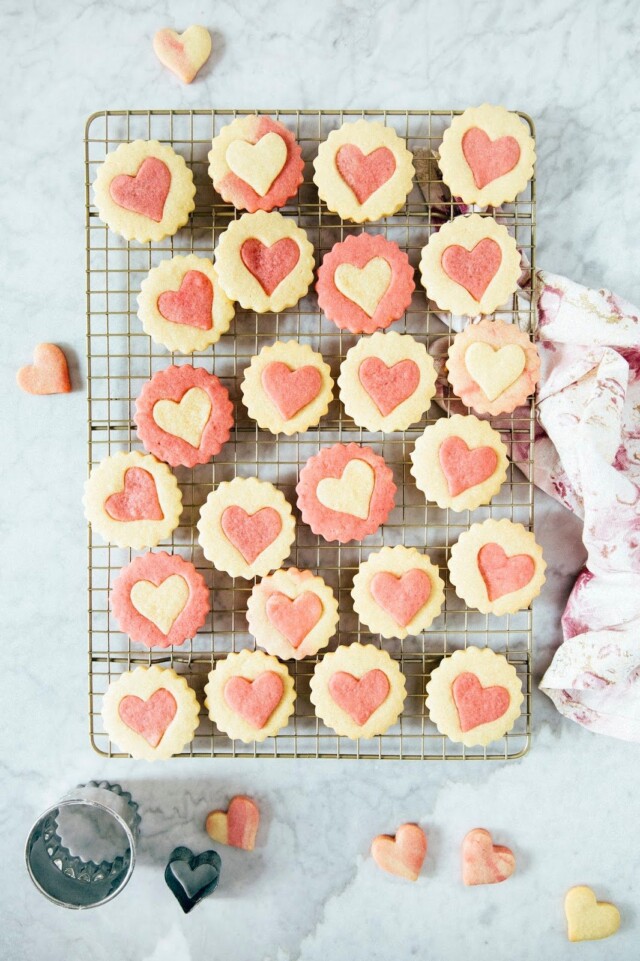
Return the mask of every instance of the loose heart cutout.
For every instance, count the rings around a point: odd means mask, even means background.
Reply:
[[[364,311],[369,318],[373,317],[381,301],[389,288],[392,278],[392,267],[384,257],[373,257],[362,269],[350,263],[339,264],[334,273],[334,284],[338,291]]]
[[[148,471],[142,468],[133,467],[126,470],[124,477],[124,486],[122,491],[110,495],[104,502],[104,508],[107,514],[114,520],[123,522],[142,521],[161,521],[164,517],[158,497],[155,479]]]
[[[420,383],[420,371],[417,364],[411,359],[402,360],[389,367],[379,357],[368,357],[360,365],[358,374],[361,384],[383,416],[387,416],[414,393]]]
[[[323,606],[319,597],[312,591],[306,591],[294,599],[280,592],[275,592],[268,597],[265,607],[268,619],[288,641],[294,649],[298,648],[303,641],[320,620],[323,612]]]
[[[270,131],[258,140],[255,144],[239,139],[232,141],[226,152],[226,162],[232,172],[251,187],[258,196],[263,197],[268,193],[273,183],[284,167],[287,159],[287,147],[283,138],[274,131]]]
[[[403,824],[398,829],[395,836],[381,835],[375,838],[372,843],[371,852],[376,864],[383,870],[394,875],[413,881],[417,880],[427,852],[427,839],[424,831],[417,824]]]
[[[152,622],[163,634],[167,635],[178,617],[188,603],[190,592],[187,582],[179,575],[175,574],[170,576],[160,584],[156,585],[149,581],[141,580],[134,583],[130,592],[130,599],[133,606],[141,615]]]
[[[475,184],[480,189],[514,169],[520,158],[521,151],[517,140],[511,136],[504,136],[492,141],[487,133],[480,128],[474,127],[466,131],[461,142],[463,154],[471,170]]]
[[[498,455],[494,448],[487,446],[470,449],[463,438],[453,435],[446,438],[440,446],[438,454],[440,464],[446,480],[449,494],[454,497],[475,486],[489,479],[495,471],[498,463]]]
[[[282,521],[279,512],[271,507],[265,507],[250,515],[241,507],[236,504],[225,509],[221,517],[221,525],[226,537],[240,553],[248,564],[252,564],[256,559],[279,535],[282,529]]]
[[[493,844],[491,835],[486,829],[474,829],[465,836],[462,845],[462,871],[463,883],[468,886],[499,883],[509,878],[515,870],[516,862],[512,851],[507,847]]]
[[[369,589],[373,598],[394,620],[397,624],[404,628],[409,624],[418,612],[427,602],[431,593],[431,581],[426,572],[420,569],[413,569],[399,576],[389,572],[379,572],[372,578]]]
[[[595,893],[590,887],[582,885],[570,888],[565,898],[565,911],[568,927],[568,937],[570,941],[575,942],[587,940],[599,940],[613,935],[619,928],[621,919],[619,909],[612,903],[597,901]]]
[[[456,677],[452,685],[452,694],[458,715],[461,729],[464,733],[481,725],[497,720],[505,714],[510,704],[510,695],[507,689],[498,685],[483,687],[476,675],[470,672],[464,672]]]
[[[172,851],[165,870],[165,882],[178,901],[184,913],[188,913],[203,899],[214,892],[218,884],[221,870],[221,859],[217,852],[211,850],[203,852],[196,856],[188,847],[180,846]]]
[[[162,317],[173,323],[209,331],[213,325],[212,310],[214,293],[211,281],[207,275],[197,270],[190,270],[184,276],[178,291],[165,291],[158,296],[157,304],[158,310]]]
[[[479,241],[470,251],[460,245],[451,245],[444,250],[441,259],[442,268],[449,278],[463,287],[476,301],[480,302],[487,288],[498,272],[502,261],[502,252],[498,243],[490,238],[485,238]]]
[[[319,481],[316,488],[316,498],[324,506],[334,511],[351,515],[363,520],[368,519],[371,500],[375,484],[375,473],[371,465],[364,461],[357,459],[352,459],[346,466],[340,478],[324,478]]]
[[[210,56],[212,43],[210,33],[204,26],[193,25],[181,34],[169,28],[163,28],[156,33],[153,39],[153,45],[156,55],[162,64],[174,73],[185,84],[191,83],[201,68]]]
[[[265,246],[258,238],[250,238],[244,241],[240,249],[241,259],[248,271],[253,275],[267,295],[270,297],[283,280],[288,276],[298,263],[300,256],[300,250],[297,243],[291,237],[283,237],[270,246]]]
[[[165,163],[154,157],[146,157],[134,176],[121,174],[114,177],[109,186],[110,195],[116,204],[123,208],[146,217],[158,223],[162,221],[165,203],[171,186],[171,172]]]
[[[71,386],[67,362],[66,358],[62,350],[56,345],[48,343],[37,344],[34,353],[34,363],[23,367],[18,370],[16,377],[18,385],[26,392],[35,395],[45,395],[71,392]]]
[[[258,807],[252,799],[243,795],[239,795],[232,798],[227,811],[219,810],[210,811],[206,819],[205,828],[211,839],[217,842],[249,851],[254,849],[259,824],[260,816]]]
[[[275,405],[282,417],[286,420],[290,419],[317,397],[322,387],[322,375],[316,367],[309,364],[292,371],[284,362],[275,361],[266,365],[261,374],[261,380],[264,390]]]
[[[356,144],[345,144],[338,149],[335,158],[336,166],[341,177],[354,194],[359,204],[363,204],[382,186],[391,178],[396,168],[396,161],[392,152],[388,147],[382,146],[365,155]]]
[[[356,724],[363,726],[373,714],[383,703],[389,694],[390,684],[387,676],[381,669],[374,669],[367,672],[359,679],[348,673],[340,671],[333,674],[329,680],[328,688],[331,696],[338,706],[348,714]]]
[[[162,430],[183,440],[195,448],[199,448],[204,430],[211,414],[212,404],[207,392],[200,388],[195,387],[188,389],[179,402],[166,399],[157,401],[153,406],[152,415],[155,422]]]
[[[159,688],[145,701],[135,695],[128,695],[122,698],[118,706],[118,713],[120,718],[126,726],[143,737],[152,748],[156,748],[173,720],[177,712],[177,702],[171,693],[163,688]]]
[[[465,365],[470,375],[480,387],[488,400],[493,401],[516,381],[522,373],[526,364],[526,356],[523,348],[515,344],[509,344],[495,350],[489,343],[477,341],[469,345],[465,353]]]
[[[265,671],[252,681],[240,676],[236,676],[229,678],[224,687],[224,699],[229,706],[254,728],[259,729],[263,728],[281,701],[284,693],[284,684],[280,675],[272,671]]]
[[[494,543],[487,543],[480,548],[477,557],[478,568],[486,587],[488,599],[492,602],[507,594],[520,590],[531,581],[535,573],[535,561],[530,555],[524,554],[508,556],[500,544]]]

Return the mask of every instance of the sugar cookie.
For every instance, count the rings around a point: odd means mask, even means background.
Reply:
[[[573,942],[603,939],[615,934],[620,925],[620,912],[613,903],[597,901],[596,896],[592,889],[584,884],[570,888],[565,897],[565,912],[568,928],[568,939]]]
[[[250,851],[254,850],[260,817],[259,809],[255,801],[244,795],[236,795],[231,800],[227,810],[213,810],[206,816],[205,829],[211,839],[219,843]]]
[[[373,839],[371,847],[371,853],[376,863],[382,870],[400,877],[413,881],[417,880],[427,852],[427,839],[423,830],[417,824],[403,824],[397,830],[395,836],[385,835],[380,835]]]
[[[493,844],[491,834],[486,829],[478,828],[467,833],[462,843],[462,878],[465,885],[470,886],[499,883],[509,878],[515,870],[516,862],[512,851],[507,847]]]
[[[181,35],[169,28],[164,28],[156,32],[153,39],[153,45],[154,51],[160,62],[178,77],[184,84],[190,84],[210,56],[212,44],[210,34],[206,27],[198,25],[191,25]]]
[[[71,392],[71,385],[66,357],[61,348],[54,344],[46,343],[40,343],[34,350],[34,364],[21,367],[18,371],[16,377],[17,383],[23,391],[35,395],[46,395]]]

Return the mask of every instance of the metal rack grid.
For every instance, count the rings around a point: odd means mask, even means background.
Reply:
[[[404,208],[391,218],[363,226],[344,223],[319,203],[310,165],[321,140],[345,121],[363,117],[392,125],[414,153],[435,150],[456,111],[357,111],[125,110],[96,112],[86,123],[85,152],[89,470],[109,453],[141,448],[132,420],[134,400],[152,374],[170,364],[196,363],[219,376],[234,400],[236,423],[231,439],[211,464],[174,470],[183,492],[184,512],[171,538],[157,546],[191,559],[211,587],[213,613],[195,637],[180,647],[150,651],[124,637],[109,612],[108,593],[116,574],[132,557],[132,552],[107,545],[89,531],[89,712],[91,744],[101,755],[122,757],[104,730],[100,713],[102,697],[109,683],[125,670],[156,664],[172,667],[187,677],[202,704],[204,682],[214,663],[230,651],[255,646],[244,617],[252,583],[215,571],[203,556],[196,540],[198,511],[213,485],[236,476],[256,476],[275,483],[294,506],[298,468],[324,444],[354,441],[372,446],[393,469],[398,490],[395,508],[383,528],[360,544],[335,545],[313,535],[297,516],[297,538],[287,565],[316,570],[339,597],[340,629],[327,650],[352,642],[375,643],[397,658],[407,680],[408,696],[399,722],[384,735],[359,742],[337,736],[316,718],[307,693],[316,658],[287,662],[297,688],[296,712],[286,730],[260,744],[244,745],[217,731],[204,711],[194,740],[181,756],[231,756],[489,760],[521,757],[529,747],[531,731],[532,610],[500,617],[470,611],[449,585],[445,569],[449,548],[472,522],[506,516],[531,528],[533,520],[533,491],[530,476],[534,415],[502,417],[498,425],[510,449],[512,465],[505,485],[489,506],[456,514],[425,502],[409,472],[409,453],[425,426],[457,405],[445,384],[440,401],[412,429],[392,434],[371,433],[355,427],[336,399],[319,427],[290,439],[259,430],[242,405],[239,384],[252,355],[277,339],[298,339],[321,352],[337,379],[340,362],[358,337],[338,329],[319,312],[313,291],[295,307],[278,314],[259,315],[239,309],[230,329],[214,347],[193,356],[176,355],[149,340],[137,318],[136,294],[149,269],[173,254],[193,252],[210,258],[222,230],[239,214],[214,193],[206,168],[211,139],[235,117],[256,112],[270,114],[294,131],[306,161],[305,180],[297,196],[280,212],[296,218],[315,247],[317,265],[334,243],[362,230],[383,234],[398,243],[417,267],[421,249],[443,213],[430,200],[436,177],[434,165],[423,166]],[[108,230],[96,215],[91,188],[99,163],[121,143],[140,138],[169,143],[191,166],[197,188],[195,209],[186,227],[160,243],[128,243]],[[430,672],[444,656],[469,644],[488,646],[506,655],[521,677],[525,697],[521,716],[510,734],[486,747],[466,748],[441,736],[426,714],[423,694]],[[350,593],[354,572],[372,550],[400,543],[426,550],[447,582],[444,610],[428,631],[401,641],[369,634],[354,615]],[[428,302],[419,282],[410,308],[393,329],[411,334],[434,352],[451,341],[452,332]],[[500,213],[535,273],[535,184]],[[499,315],[532,329],[532,304],[515,297]],[[522,292],[530,297],[532,280],[526,280]],[[450,200],[445,213],[452,217],[457,211]],[[532,121],[521,113],[533,133]]]

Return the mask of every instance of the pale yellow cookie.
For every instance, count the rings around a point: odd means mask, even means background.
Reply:
[[[314,161],[314,180],[320,197],[331,211],[335,212],[343,219],[359,223],[376,220],[392,215],[403,206],[412,187],[414,171],[412,156],[405,143],[392,128],[376,122],[360,120],[345,123],[338,129],[331,132],[326,140],[320,144],[317,156]]]
[[[526,186],[532,176],[535,159],[535,145],[527,124],[518,115],[499,106],[485,104],[476,108],[470,108],[454,118],[449,128],[445,131],[439,153],[439,165],[443,180],[454,197],[459,198],[466,204],[476,204],[483,207],[494,206],[513,200]]]
[[[514,239],[505,227],[489,217],[473,214],[454,218],[432,234],[423,250],[419,267],[422,281],[428,296],[440,309],[450,311],[454,314],[473,316],[492,313],[507,302],[509,298],[518,288],[518,281],[521,274],[521,258]]]
[[[318,423],[327,412],[333,395],[333,382],[329,365],[324,362],[322,355],[295,341],[279,342],[265,347],[254,357],[245,372],[241,387],[244,402],[250,417],[257,421],[258,426],[275,434],[280,433],[287,435],[305,431]]]
[[[93,186],[98,216],[116,233],[128,240],[134,239],[142,243],[161,240],[176,233],[187,221],[195,206],[194,198],[195,190],[192,173],[181,156],[177,154],[168,146],[155,141],[137,141],[121,144],[116,150],[108,154],[100,166]]]
[[[194,692],[188,685],[184,677],[180,677],[173,669],[154,666],[149,668],[139,667],[133,671],[121,674],[116,680],[111,682],[104,696],[102,714],[105,728],[112,742],[136,759],[155,760],[168,758],[180,752],[192,741],[199,723],[199,706]]]
[[[245,649],[238,653],[232,653],[217,662],[205,686],[205,705],[211,719],[218,729],[233,739],[247,743],[264,741],[268,737],[274,736],[287,725],[293,712],[296,696],[293,679],[290,675],[286,666],[275,658],[260,651],[252,651]]]
[[[198,523],[199,541],[206,558],[218,569],[234,577],[252,578],[265,575],[278,568],[289,554],[295,538],[295,523],[290,506],[281,492],[269,482],[260,481],[257,477],[244,478],[236,477],[230,482],[223,482],[209,494],[201,509]]]
[[[468,647],[444,658],[433,672],[427,686],[426,706],[431,720],[442,734],[468,747],[479,745],[484,746],[502,737],[511,730],[520,714],[523,700],[522,685],[514,667],[503,656],[487,648]]]
[[[178,525],[182,507],[182,495],[174,476],[167,466],[150,454],[145,455],[135,451],[127,453],[120,452],[105,458],[93,469],[85,485],[84,502],[85,516],[93,528],[110,544],[138,549],[156,546],[159,542],[169,537]]]
[[[540,592],[545,579],[546,564],[533,534],[520,525],[507,519],[489,520],[474,524],[462,534],[452,548],[448,564],[450,579],[459,597],[471,607],[485,613],[501,615],[526,609]]]
[[[436,567],[426,554],[419,553],[416,549],[400,546],[383,548],[378,552],[372,553],[360,566],[354,578],[352,594],[355,610],[363,624],[372,631],[386,637],[404,638],[408,635],[415,635],[428,628],[441,611],[444,601],[444,583]]]
[[[435,392],[436,373],[434,363],[425,346],[410,336],[393,332],[385,333],[377,332],[370,337],[362,338],[347,352],[338,381],[341,400],[347,413],[357,425],[368,430],[389,432],[403,430],[419,420],[430,405]]]
[[[151,270],[141,285],[141,290],[138,296],[138,315],[145,331],[153,340],[171,350],[187,354],[204,350],[218,341],[221,335],[227,331],[234,316],[234,306],[221,287],[211,260],[191,254],[187,256],[178,255],[163,261]]]
[[[572,942],[603,939],[615,934],[619,928],[621,919],[619,909],[613,903],[597,901],[595,893],[588,885],[573,886],[567,893],[564,906],[568,929],[568,939]]]
[[[402,711],[406,695],[405,679],[397,663],[388,653],[373,646],[355,643],[347,646],[341,644],[335,652],[327,653],[316,666],[310,685],[310,700],[314,705],[319,718],[339,735],[354,739],[369,738],[382,734],[397,721]]]
[[[242,307],[259,313],[278,312],[296,304],[307,292],[313,278],[314,265],[313,248],[304,230],[292,219],[275,212],[258,212],[245,214],[238,220],[232,222],[222,234],[215,252],[215,263],[220,282],[228,297],[239,302]]]
[[[482,421],[472,415],[465,416],[457,414],[448,418],[444,417],[428,427],[417,441],[411,456],[412,464],[411,471],[418,487],[429,501],[435,501],[440,508],[450,508],[455,511],[472,510],[481,505],[489,503],[506,479],[508,466],[507,449],[500,436],[487,421]]]

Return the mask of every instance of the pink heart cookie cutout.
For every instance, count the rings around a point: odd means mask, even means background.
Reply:
[[[379,835],[372,841],[371,852],[377,865],[383,870],[391,874],[414,881],[418,878],[427,853],[427,838],[424,831],[417,824],[403,824],[397,830],[395,837],[388,835]]]
[[[254,848],[260,819],[259,807],[251,798],[243,795],[237,795],[230,801],[227,811],[221,810],[210,811],[206,819],[205,828],[211,839],[217,842],[251,852]]]
[[[481,725],[493,722],[503,716],[509,708],[510,702],[510,695],[507,689],[498,685],[483,687],[476,675],[470,672],[464,672],[456,677],[452,685],[452,694],[458,715],[461,730],[465,733]]]
[[[275,592],[268,597],[265,608],[268,619],[289,642],[294,649],[298,648],[303,641],[320,620],[323,612],[323,606],[319,597],[312,591],[306,591],[294,599],[280,592]]]
[[[363,204],[384,184],[391,178],[396,168],[396,160],[391,150],[387,147],[382,146],[365,155],[356,144],[344,144],[337,152],[335,158],[336,166],[341,177],[355,195],[359,204]]]
[[[19,387],[26,392],[35,395],[46,395],[60,393],[67,393],[71,391],[71,385],[66,357],[61,349],[56,344],[43,343],[37,345],[34,351],[34,364],[21,367],[18,371],[16,378]]]
[[[255,278],[269,297],[295,267],[300,257],[300,250],[297,243],[291,237],[283,237],[270,246],[265,246],[258,238],[250,238],[244,241],[240,249],[240,255],[243,263],[247,269]]]
[[[466,835],[462,843],[462,873],[463,883],[468,886],[499,883],[509,878],[515,870],[516,862],[513,852],[507,847],[493,844],[491,835],[487,830],[478,828],[471,831]]]
[[[145,701],[135,695],[127,695],[118,703],[118,715],[125,725],[143,737],[153,748],[157,747],[177,712],[177,703],[172,694],[164,688],[159,688]]]
[[[477,557],[478,568],[485,584],[489,600],[494,601],[505,595],[519,590],[526,586],[532,579],[535,573],[535,561],[530,555],[524,554],[508,556],[500,544],[494,543],[487,543],[480,548]]]
[[[284,419],[289,420],[316,398],[322,387],[322,375],[316,367],[309,364],[292,371],[284,362],[276,361],[266,365],[261,374],[261,380],[264,390],[273,402]]]
[[[338,706],[348,714],[356,724],[362,726],[382,704],[387,697],[390,689],[388,677],[382,670],[374,669],[367,672],[359,679],[348,673],[340,671],[333,674],[329,680],[328,688],[331,696]]]
[[[389,368],[379,357],[368,357],[360,365],[358,375],[362,386],[369,395],[382,415],[387,416],[416,391],[420,381],[420,372],[418,366],[413,360],[407,359],[400,361]]]
[[[466,131],[461,142],[463,154],[471,170],[475,184],[480,189],[514,169],[520,158],[521,151],[517,140],[511,136],[504,136],[492,141],[487,133],[480,128],[474,127]]]
[[[418,612],[427,602],[431,593],[431,581],[425,571],[418,569],[413,569],[399,576],[389,572],[379,572],[372,578],[369,589],[376,603],[392,616],[395,622],[404,628],[409,624]]]
[[[484,238],[477,243],[471,251],[460,245],[452,245],[446,248],[442,254],[441,263],[444,272],[455,282],[462,286],[479,303],[487,288],[499,270],[502,260],[502,254],[499,244],[491,238]]]
[[[259,675],[256,679],[252,681],[240,676],[231,677],[224,686],[224,697],[227,704],[254,728],[262,729],[267,722],[282,699],[284,691],[283,681],[279,674],[272,671],[267,671]]]
[[[282,529],[282,521],[279,513],[273,507],[265,507],[250,515],[241,506],[233,505],[225,509],[221,517],[221,525],[226,537],[240,553],[246,562],[250,564],[276,539]]]
[[[460,437],[453,435],[446,438],[440,446],[438,454],[440,465],[445,476],[449,493],[453,497],[489,479],[495,471],[498,463],[498,456],[494,448],[487,446],[470,449],[464,440]]]
[[[114,520],[123,522],[140,521],[161,521],[164,516],[158,497],[156,485],[154,478],[147,470],[137,467],[133,467],[126,470],[124,477],[124,489],[111,495],[104,501],[104,508],[107,514]]]
[[[165,203],[171,186],[171,173],[166,164],[155,157],[146,157],[135,175],[120,174],[114,177],[109,186],[109,191],[112,198],[119,206],[138,214],[145,216],[158,223],[162,221]]]
[[[208,330],[212,328],[212,309],[214,293],[211,281],[203,272],[195,270],[189,270],[184,276],[178,291],[165,291],[158,296],[157,305],[159,313],[167,320],[173,323]]]

